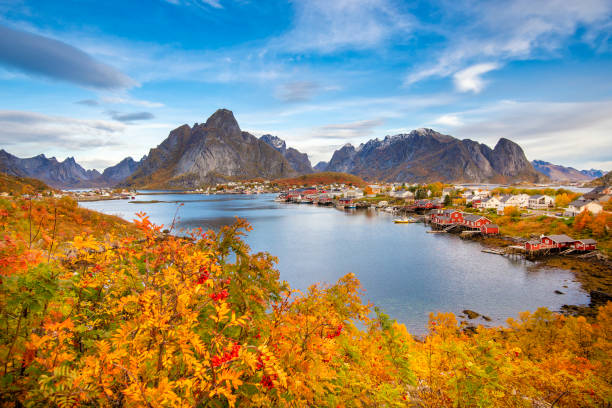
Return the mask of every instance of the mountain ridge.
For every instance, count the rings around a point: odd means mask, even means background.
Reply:
[[[356,148],[348,142],[334,153],[325,170],[330,171],[346,172],[357,175],[367,180],[427,182],[432,181],[457,182],[540,182],[548,180],[545,176],[536,172],[525,156],[521,146],[507,139],[501,137],[493,149],[483,144],[467,139],[461,140],[435,131],[431,129],[421,128],[408,133],[388,136],[381,140],[377,138],[361,144]]]
[[[549,177],[553,181],[586,182],[605,175],[603,171],[594,169],[586,170],[578,170],[572,167],[568,167],[551,163],[543,160],[533,160],[531,162],[535,169],[541,173]]]

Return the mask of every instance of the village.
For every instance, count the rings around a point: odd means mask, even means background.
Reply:
[[[491,189],[458,185],[452,186],[441,186],[439,182],[432,185],[373,184],[361,189],[353,186],[335,185],[295,188],[281,193],[275,201],[302,204],[314,204],[324,206],[333,206],[339,209],[373,209],[405,216],[411,214],[410,219],[430,224],[432,233],[457,233],[466,238],[470,236],[496,236],[500,234],[500,227],[490,218],[511,212],[520,218],[535,217],[549,217],[567,221],[585,212],[593,216],[610,211],[604,209],[609,203],[612,196],[612,189],[608,187],[598,187],[583,195],[562,190],[546,189],[549,194],[539,194],[540,190],[532,189],[537,194],[528,194],[524,192],[516,194],[501,194],[505,188],[495,188]],[[536,238],[522,239],[520,243],[503,249],[485,251],[502,255],[519,253],[530,259],[557,254],[566,255],[572,253],[590,253],[597,250],[597,241],[592,238],[573,238],[564,234],[541,234]]]

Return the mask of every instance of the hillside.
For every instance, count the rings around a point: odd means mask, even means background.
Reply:
[[[158,146],[152,149],[133,174],[121,185],[144,188],[190,188],[232,180],[240,180],[258,178],[272,179],[293,176],[297,174],[283,155],[265,142],[248,133],[241,130],[232,112],[225,109],[219,109],[203,124],[195,124],[192,129],[189,125],[183,125],[170,132],[169,136]]]
[[[608,172],[608,173],[599,178],[595,179],[586,185],[594,187],[601,186],[612,186],[612,172]]]
[[[31,178],[12,176],[6,173],[0,172],[0,192],[4,193],[8,193],[12,195],[16,195],[36,193],[42,193],[53,190],[53,189],[40,180]]]
[[[304,175],[297,177],[274,180],[274,183],[283,186],[290,186],[294,185],[303,186],[319,185],[340,184],[345,184],[360,187],[366,186],[367,184],[364,180],[357,176],[345,173],[337,172],[320,172],[318,173]]]
[[[418,129],[409,133],[386,137],[382,140],[374,139],[356,148],[349,143],[336,151],[325,170],[345,172],[357,175],[367,180],[425,182],[435,181],[450,182],[493,182],[497,183],[520,182],[546,182],[547,177],[536,171],[526,158],[520,146],[507,139],[500,139],[494,149],[469,139],[460,140],[448,135],[441,134],[431,129]]]
[[[593,169],[589,170],[578,170],[571,167],[567,167],[540,160],[533,160],[531,163],[535,169],[537,171],[545,175],[551,179],[551,181],[561,182],[565,181],[570,182],[585,182],[602,176],[602,171]]]

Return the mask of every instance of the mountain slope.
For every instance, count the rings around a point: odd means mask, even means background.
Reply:
[[[48,158],[43,154],[29,158],[19,158],[3,150],[0,150],[0,171],[16,177],[25,177],[34,178],[43,181],[53,187],[60,188],[66,188],[89,187],[98,185],[100,180],[101,174],[96,170],[86,170],[77,163],[72,156],[60,162],[54,157]]]
[[[246,179],[260,177],[270,179],[293,176],[295,172],[283,155],[265,142],[248,133],[241,130],[231,111],[224,109],[219,109],[203,124],[195,124],[193,128],[184,125],[172,131],[160,145],[152,149],[135,172],[123,184],[128,186],[153,187],[189,188],[212,183],[236,179]]]
[[[283,155],[295,171],[300,174],[308,174],[313,172],[312,166],[307,154],[299,152],[298,150],[291,147],[287,148],[285,141],[275,136],[267,134],[260,137],[260,140],[265,142]]]
[[[128,157],[116,165],[105,169],[102,174],[95,170],[87,170],[78,164],[72,156],[61,162],[54,157],[48,158],[43,154],[30,158],[20,158],[0,149],[0,171],[12,176],[34,178],[42,181],[56,188],[77,188],[110,187],[127,178],[138,167],[139,163]]]
[[[131,176],[138,167],[141,162],[137,162],[131,157],[127,157],[115,165],[107,168],[102,172],[101,178],[110,185],[116,184],[122,181]]]
[[[540,160],[533,160],[531,163],[536,170],[550,178],[553,181],[585,182],[602,176],[603,172],[593,169],[580,171],[575,168],[552,164],[552,163]]]
[[[494,149],[469,139],[461,140],[442,134],[430,129],[418,129],[409,133],[386,137],[382,140],[377,139],[371,140],[357,148],[348,144],[335,152],[325,171],[348,172],[369,180],[422,182],[429,181],[460,182],[496,182],[500,183],[525,181],[530,182],[540,182],[548,179],[543,175],[536,172],[525,156],[519,145],[507,139],[500,139]]]
[[[612,186],[612,171],[611,171],[601,177],[591,181],[587,184],[590,186],[596,187],[597,186]]]
[[[313,170],[316,172],[323,172],[327,169],[328,165],[328,162],[323,161],[319,161],[313,168]]]

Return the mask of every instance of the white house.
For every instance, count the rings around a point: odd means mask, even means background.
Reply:
[[[587,200],[579,200],[574,201],[569,204],[567,209],[564,214],[570,216],[575,216],[584,211],[589,211],[593,214],[597,214],[603,210],[603,206],[599,202],[595,201]]]
[[[402,191],[401,190],[399,191],[395,191],[390,193],[390,196],[397,198],[411,199],[414,198],[414,194],[410,191],[406,190]]]
[[[554,207],[554,198],[546,195],[537,195],[529,197],[528,208],[533,209],[541,209],[550,208]]]
[[[359,189],[347,189],[349,190],[345,190],[343,194],[345,198],[349,198],[354,199],[363,197],[364,195],[363,191]]]
[[[505,195],[500,197],[499,200],[501,204],[497,209],[502,210],[506,207],[512,206],[519,208],[524,208],[528,207],[529,203],[529,195],[525,194],[521,194],[517,195]]]
[[[491,197],[489,198],[485,198],[475,205],[476,208],[485,209],[498,209],[501,204],[498,198],[496,197]]]

